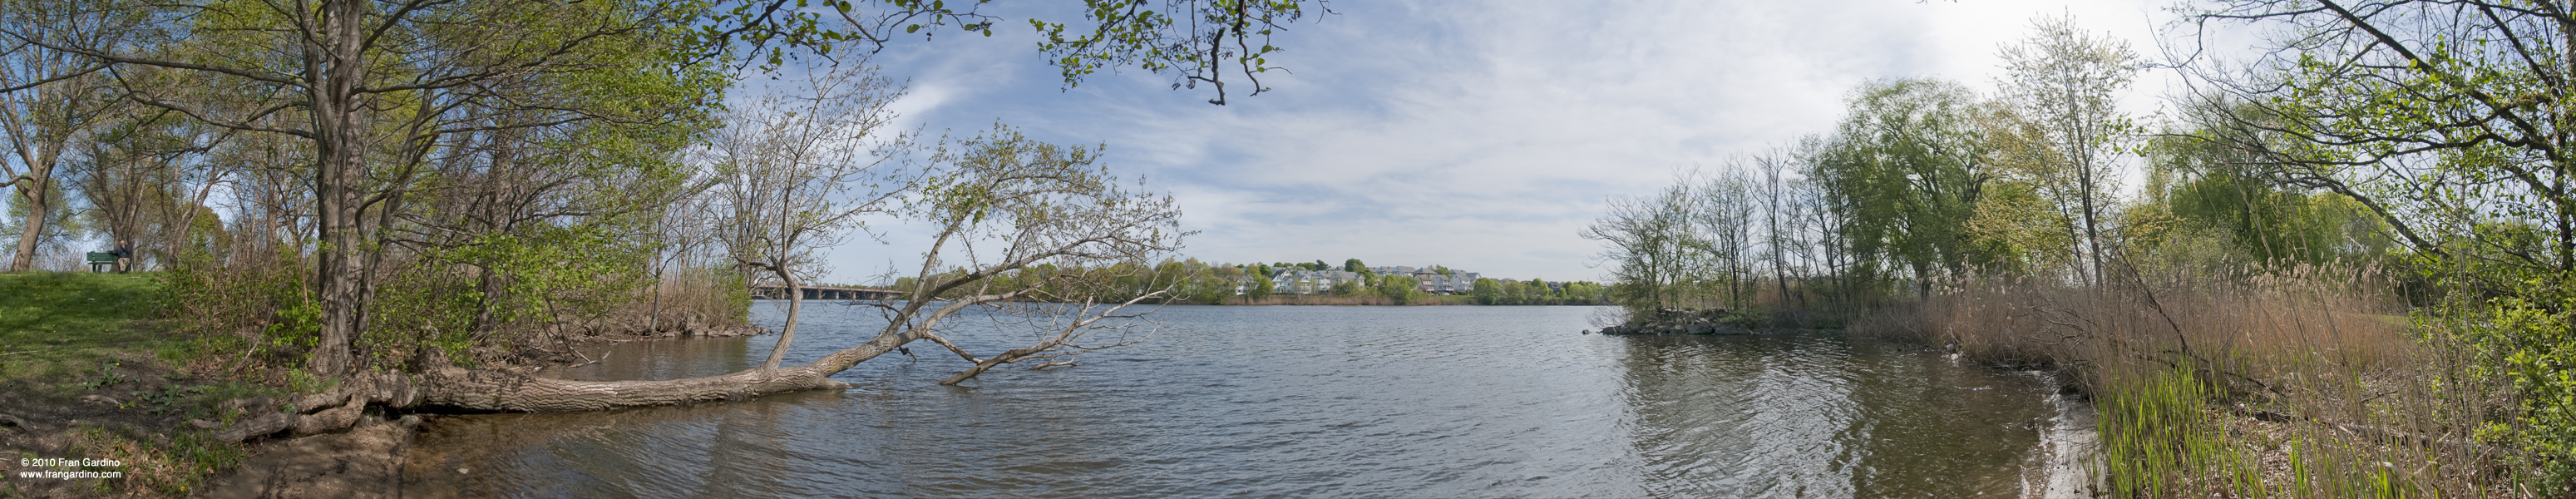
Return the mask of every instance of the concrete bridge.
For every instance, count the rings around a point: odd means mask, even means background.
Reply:
[[[856,300],[889,299],[899,295],[897,291],[873,289],[836,287],[818,287],[809,286],[801,288],[803,300]],[[750,288],[753,299],[787,299],[787,288],[783,286],[754,286]]]

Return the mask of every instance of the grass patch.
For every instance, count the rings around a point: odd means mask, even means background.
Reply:
[[[148,274],[27,272],[0,274],[0,381],[53,388],[48,395],[75,396],[81,391],[112,384],[119,353],[137,352],[157,357],[184,352],[187,342],[164,331],[154,323],[163,299],[160,283]]]
[[[172,332],[163,316],[166,303],[165,283],[156,274],[28,273],[0,273],[0,411],[30,422],[29,429],[0,436],[0,454],[15,457],[70,457],[120,460],[124,479],[7,482],[0,487],[0,496],[45,495],[172,497],[188,495],[214,475],[249,457],[247,446],[213,439],[212,430],[188,424],[193,419],[228,425],[243,415],[240,407],[226,407],[224,401],[261,396],[284,401],[285,390],[252,382],[194,377],[181,367],[200,355],[191,336]]]

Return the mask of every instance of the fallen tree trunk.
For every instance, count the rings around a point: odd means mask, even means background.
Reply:
[[[881,334],[877,339],[828,355],[806,365],[773,369],[751,369],[717,376],[655,381],[581,381],[552,378],[512,372],[445,367],[412,376],[417,383],[393,382],[397,389],[373,389],[371,394],[388,408],[442,412],[578,412],[630,407],[746,399],[769,394],[818,389],[840,389],[849,385],[828,378],[862,362],[891,351],[915,339],[907,334]]]
[[[1124,308],[1165,294],[1157,290],[1072,321],[1036,345],[1003,353],[991,359],[979,359],[932,332],[937,324],[958,311],[980,304],[1002,302],[1019,294],[978,295],[949,303],[910,327],[891,325],[867,342],[829,354],[806,365],[771,369],[758,368],[715,376],[657,381],[577,381],[502,370],[457,368],[441,359],[431,359],[432,368],[420,373],[377,371],[346,376],[334,390],[297,397],[289,411],[271,414],[245,414],[234,426],[218,434],[223,440],[242,441],[292,431],[298,436],[352,428],[370,405],[384,407],[389,412],[576,412],[742,399],[795,391],[844,388],[850,386],[829,377],[917,340],[929,340],[951,349],[975,365],[941,383],[955,384],[1001,364],[1125,345],[1086,346],[1076,343],[1088,330],[1126,328],[1096,324],[1103,319],[1140,317],[1144,314],[1119,314]],[[914,316],[921,304],[904,306],[902,316]],[[1048,354],[1066,347],[1078,352]]]
[[[296,436],[347,429],[361,420],[362,409],[370,404],[401,412],[576,412],[742,399],[795,391],[844,388],[849,385],[828,378],[857,364],[893,350],[917,338],[912,334],[886,333],[869,342],[831,354],[806,365],[773,369],[753,369],[715,376],[657,381],[577,381],[499,370],[440,367],[419,373],[369,372],[348,376],[332,391],[300,397],[290,411],[244,417],[217,436],[228,441],[250,440],[292,430]]]
[[[848,387],[830,376],[924,338],[957,353],[975,366],[942,384],[955,384],[996,366],[1029,359],[1047,360],[1132,342],[1085,343],[1086,331],[1124,329],[1130,325],[1097,323],[1104,318],[1135,319],[1143,314],[1119,314],[1122,308],[1166,297],[1176,283],[1155,280],[1149,257],[1178,250],[1180,210],[1170,196],[1130,192],[1104,170],[1093,168],[1094,152],[1036,142],[1006,128],[938,151],[916,185],[909,176],[891,190],[871,191],[868,208],[940,224],[908,292],[868,303],[884,312],[887,325],[869,340],[796,367],[777,365],[793,343],[799,300],[792,300],[779,341],[760,368],[714,376],[662,381],[575,381],[506,370],[457,368],[439,358],[422,359],[422,372],[364,371],[340,377],[334,389],[299,398],[290,411],[244,414],[222,436],[249,439],[286,432],[313,433],[349,427],[375,407],[387,414],[407,412],[571,412],[744,399],[778,393]],[[1019,316],[1013,324],[1054,329],[1037,346],[1009,351],[992,359],[979,358],[936,334],[941,320],[978,305],[1004,308],[999,314]],[[760,263],[737,258],[735,263],[772,269],[794,289],[801,286],[782,259]],[[963,262],[944,262],[939,255],[952,244],[963,248]],[[1026,298],[1053,304],[1015,310],[999,306]],[[1145,291],[1120,303],[1099,300],[1110,289],[1120,295]],[[976,243],[998,240],[998,251],[977,252]],[[795,248],[794,236],[773,242]],[[1049,266],[1034,273],[1022,272],[1035,264]],[[901,201],[900,210],[875,204]],[[1163,288],[1138,290],[1135,281]],[[977,254],[996,256],[993,262],[978,261]],[[1008,276],[1007,285],[988,280]],[[1068,365],[1059,359],[1041,366]]]

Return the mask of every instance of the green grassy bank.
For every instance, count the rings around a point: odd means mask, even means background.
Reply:
[[[163,282],[155,274],[0,273],[0,427],[0,451],[7,478],[0,478],[0,496],[180,497],[202,486],[209,478],[250,456],[242,444],[217,441],[212,435],[241,411],[220,406],[224,400],[284,394],[284,390],[230,380],[229,373],[197,373],[187,367],[199,357],[191,337],[165,327]],[[38,479],[20,478],[21,471],[121,472],[121,478]],[[46,458],[114,460],[120,465],[84,467],[27,467],[24,460]]]

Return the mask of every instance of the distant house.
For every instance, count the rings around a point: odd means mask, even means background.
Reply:
[[[1420,282],[1418,289],[1427,293],[1442,295],[1449,295],[1466,294],[1473,291],[1473,284],[1480,274],[1454,271],[1448,275],[1429,273],[1419,273],[1414,275]]]
[[[1446,275],[1435,273],[1428,267],[1394,266],[1369,267],[1370,272],[1381,275],[1404,275],[1418,280],[1417,289],[1426,293],[1438,295],[1460,295],[1472,293],[1475,281],[1482,277],[1479,273],[1454,271]],[[1274,293],[1289,294],[1316,294],[1329,292],[1333,286],[1345,282],[1362,282],[1362,274],[1341,270],[1285,270],[1272,276]]]
[[[1357,282],[1362,279],[1359,273],[1337,270],[1292,270],[1273,276],[1274,292],[1293,294],[1314,294],[1327,292],[1334,286],[1343,282]]]
[[[1477,273],[1452,271],[1447,275],[1436,273],[1432,267],[1390,266],[1368,267],[1372,273],[1383,275],[1404,275],[1418,280],[1417,289],[1429,294],[1446,295],[1466,294],[1472,292],[1474,281],[1481,276]]]

